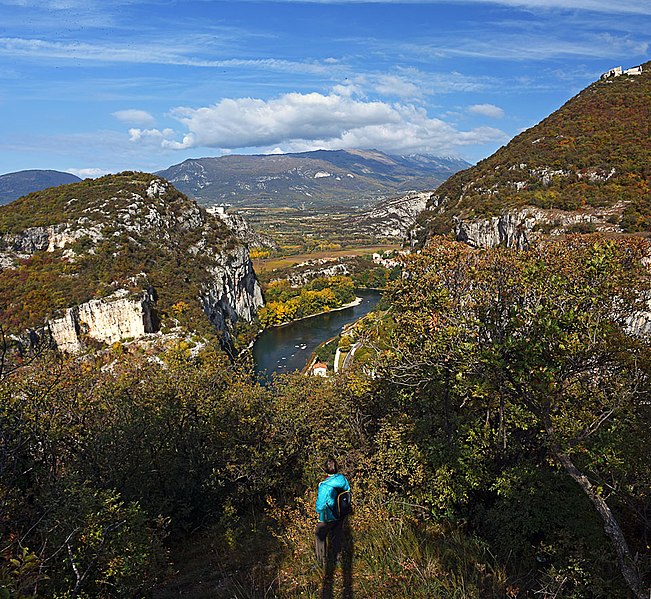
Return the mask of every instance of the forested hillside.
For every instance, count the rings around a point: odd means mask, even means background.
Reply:
[[[48,188],[81,181],[80,178],[70,173],[51,170],[27,170],[0,175],[0,205],[9,203],[21,197],[30,193]]]
[[[473,219],[500,215],[506,211],[529,206],[557,211],[556,218],[562,221],[565,212],[603,210],[595,226],[616,226],[618,231],[630,232],[649,231],[651,227],[651,170],[651,62],[642,65],[642,75],[612,77],[595,82],[541,122],[520,134],[505,146],[478,164],[453,176],[437,189],[420,219],[426,237],[434,233],[447,233],[453,229],[454,218]]]
[[[29,194],[7,206],[0,207],[0,324],[7,333],[20,334],[26,329],[43,327],[49,320],[65,315],[67,308],[96,300],[125,295],[138,300],[146,294],[152,321],[151,331],[166,332],[181,326],[182,332],[207,336],[223,333],[237,320],[252,320],[262,300],[247,251],[220,219],[209,214],[162,179],[146,173],[124,172]]]

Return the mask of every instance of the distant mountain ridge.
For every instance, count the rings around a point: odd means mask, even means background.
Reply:
[[[453,176],[438,188],[429,201],[427,209],[419,218],[420,229],[417,233],[421,243],[434,234],[455,232],[457,238],[475,245],[524,245],[539,232],[551,233],[602,231],[613,232],[642,232],[651,230],[651,61],[634,70],[635,74],[602,78],[589,86],[537,125],[520,134],[488,158]]]
[[[0,206],[9,203],[23,196],[36,191],[40,191],[47,188],[81,181],[80,178],[70,173],[53,170],[42,170],[34,169],[8,173],[0,176]]]
[[[242,206],[326,206],[330,204],[355,202],[365,204],[410,191],[435,188],[454,173],[470,165],[466,162],[457,158],[414,155],[408,156],[392,156],[376,150],[320,150],[311,152],[267,155],[236,155],[211,158],[190,159],[156,173],[165,178],[181,191],[193,197],[203,205],[226,203]]]

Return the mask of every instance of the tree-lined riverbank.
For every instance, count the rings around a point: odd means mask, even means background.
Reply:
[[[357,290],[356,294],[361,300],[340,308],[291,322],[279,327],[273,327],[264,331],[256,341],[253,350],[256,374],[260,378],[268,378],[274,373],[283,373],[301,370],[305,365],[311,354],[320,344],[337,335],[343,326],[360,318],[372,310],[380,299],[380,292],[372,290]]]

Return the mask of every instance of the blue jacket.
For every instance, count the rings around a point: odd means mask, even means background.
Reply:
[[[335,510],[337,497],[341,492],[350,491],[350,486],[348,481],[342,473],[337,473],[330,476],[319,484],[316,505],[316,510],[319,516],[320,522],[330,522],[336,520]]]

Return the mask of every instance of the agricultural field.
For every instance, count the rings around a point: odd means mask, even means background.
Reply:
[[[401,247],[395,238],[381,238],[353,231],[349,226],[343,224],[346,219],[361,210],[359,208],[335,206],[317,212],[295,208],[243,208],[232,211],[242,216],[255,231],[268,236],[278,244],[279,250],[258,252],[253,254],[257,270],[268,268],[266,259],[280,257],[296,257],[295,263],[304,261],[308,253],[310,258],[337,255],[356,255]],[[276,268],[273,262],[271,268]]]

